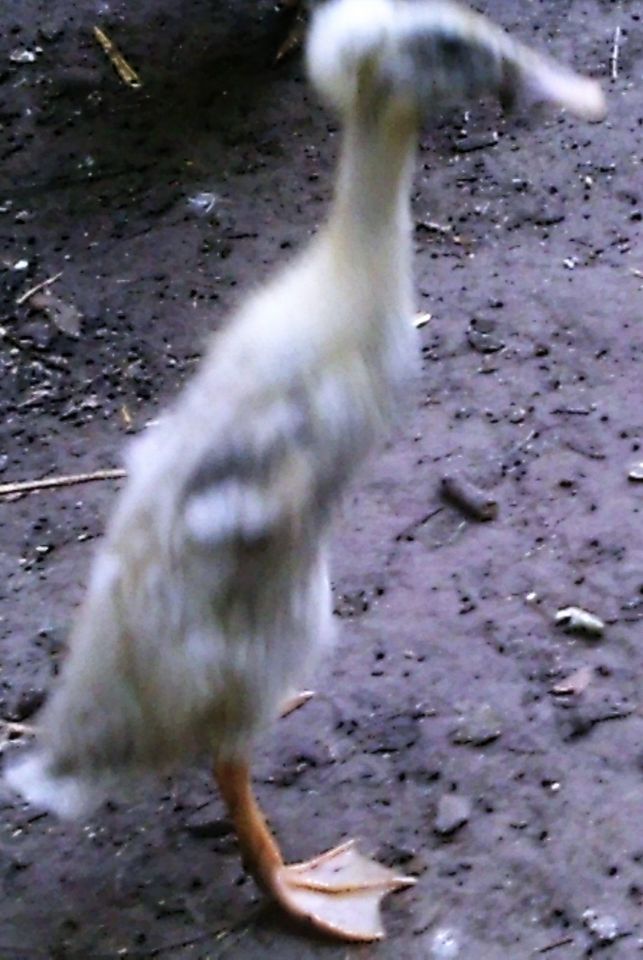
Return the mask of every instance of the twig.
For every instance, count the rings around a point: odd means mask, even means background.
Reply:
[[[565,946],[569,945],[574,943],[574,938],[570,936],[548,945],[538,950],[537,953],[539,955],[543,955]]]
[[[137,89],[141,87],[141,82],[139,77],[135,70],[130,66],[113,42],[101,28],[94,26],[94,35],[108,57],[123,82],[132,88]]]
[[[114,479],[120,479],[126,476],[126,471],[121,468],[100,470],[90,473],[52,477],[47,477],[34,480],[11,482],[0,484],[0,496],[4,496],[27,493],[50,488],[57,488],[95,481]]]
[[[44,280],[27,290],[16,299],[15,303],[19,306],[27,301],[36,293],[52,284],[62,276],[62,270],[53,276]]]
[[[617,26],[614,32],[614,37],[611,58],[611,78],[615,81],[618,77],[620,47],[620,43],[622,34],[621,27]]]

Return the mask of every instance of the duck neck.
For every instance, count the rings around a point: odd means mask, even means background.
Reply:
[[[355,271],[363,265],[373,277],[374,259],[378,261],[382,279],[389,273],[403,278],[410,277],[411,260],[410,191],[418,123],[411,112],[399,112],[375,116],[354,115],[347,122],[344,133],[334,200],[329,225],[329,232]]]

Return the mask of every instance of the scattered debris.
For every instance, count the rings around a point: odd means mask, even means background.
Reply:
[[[0,497],[14,496],[51,488],[57,488],[89,482],[113,479],[123,479],[126,475],[126,471],[121,468],[99,470],[91,473],[51,477],[46,477],[34,480],[11,482],[0,484]]]
[[[592,909],[586,909],[582,915],[583,922],[597,944],[605,944],[612,943],[622,936],[623,932],[620,930],[618,921],[613,916],[607,915],[601,915]]]
[[[432,938],[430,948],[429,947],[431,960],[455,960],[458,956],[460,952],[460,943],[456,932],[448,928],[441,928],[435,932]]]
[[[56,274],[42,281],[21,294],[16,300],[16,305],[20,306],[29,300],[35,294],[48,287],[56,281],[62,276],[62,270]],[[28,265],[28,261],[18,261],[20,262],[14,265],[14,270],[25,269]],[[22,266],[23,262],[26,266]]]
[[[622,34],[621,26],[616,26],[614,33],[614,36],[612,50],[610,61],[611,67],[611,78],[615,81],[618,77],[619,62],[620,50],[620,45]]]
[[[434,826],[435,832],[443,837],[450,837],[470,820],[471,812],[471,803],[469,799],[453,793],[443,795],[439,801]]]
[[[628,479],[634,482],[643,482],[643,460],[633,466],[628,473]]]
[[[583,633],[592,636],[602,636],[605,626],[602,620],[595,615],[578,607],[572,606],[558,610],[555,616],[555,623],[561,626],[567,632]]]
[[[431,313],[423,312],[425,313],[418,313],[414,316],[413,320],[413,324],[416,329],[421,329],[431,321],[432,317]]]
[[[436,221],[426,220],[421,220],[416,222],[416,229],[420,230],[424,230],[428,232],[434,232],[446,236],[451,235],[453,231],[453,227],[448,224],[442,224]]]
[[[442,224],[436,221],[428,220],[418,220],[415,224],[415,228],[417,232],[423,232],[436,234],[442,237],[449,238],[455,245],[464,245],[465,241],[462,236],[454,232],[453,226],[449,224]]]
[[[125,84],[134,89],[140,88],[142,84],[137,73],[127,62],[114,43],[101,28],[94,26],[94,34],[97,40],[112,63],[116,71]]]
[[[564,679],[555,684],[551,691],[555,696],[562,696],[579,695],[585,691],[591,682],[594,674],[593,668],[586,665],[581,667]]]
[[[187,204],[191,211],[198,216],[207,216],[213,211],[219,201],[219,197],[215,193],[208,191],[199,191],[199,192],[187,198]]]
[[[451,735],[452,742],[456,744],[469,744],[475,746],[483,746],[499,738],[502,734],[503,730],[501,718],[489,704],[482,704],[466,716],[462,716],[458,725]]]
[[[37,47],[31,50],[24,48],[17,48],[10,52],[9,57],[10,62],[17,64],[30,64],[35,62],[38,55],[43,52],[41,47]]]
[[[478,520],[485,521],[496,519],[498,512],[498,502],[488,491],[482,489],[464,477],[458,474],[447,474],[442,477],[441,483],[443,495],[466,513]]]

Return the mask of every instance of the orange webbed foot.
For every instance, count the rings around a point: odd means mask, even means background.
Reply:
[[[387,894],[414,884],[415,878],[403,876],[358,852],[353,841],[349,841],[307,862],[275,867],[269,882],[270,892],[286,912],[309,923],[318,931],[350,941],[364,942],[375,941],[384,938],[384,928],[381,916],[381,901]]]

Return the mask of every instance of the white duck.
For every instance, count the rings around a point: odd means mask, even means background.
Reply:
[[[206,751],[213,759],[216,780],[236,827],[244,862],[256,879],[289,913],[348,940],[375,940],[383,935],[379,911],[382,895],[411,882],[344,845],[305,864],[285,865],[254,798],[249,774],[253,740],[276,716],[333,637],[326,548],[333,509],[357,465],[390,422],[399,388],[414,360],[409,199],[415,145],[423,114],[488,92],[509,99],[522,92],[596,119],[605,110],[599,87],[528,51],[480,16],[452,2],[409,3],[398,0],[334,0],[315,14],[308,46],[308,70],[314,86],[341,113],[345,129],[335,195],[328,222],[302,254],[243,304],[211,345],[199,371],[161,423],[133,444],[128,480],[97,557],[61,679],[41,717],[39,746],[7,771],[8,782],[32,802],[69,817],[85,815],[122,782],[150,770],[167,769]]]

